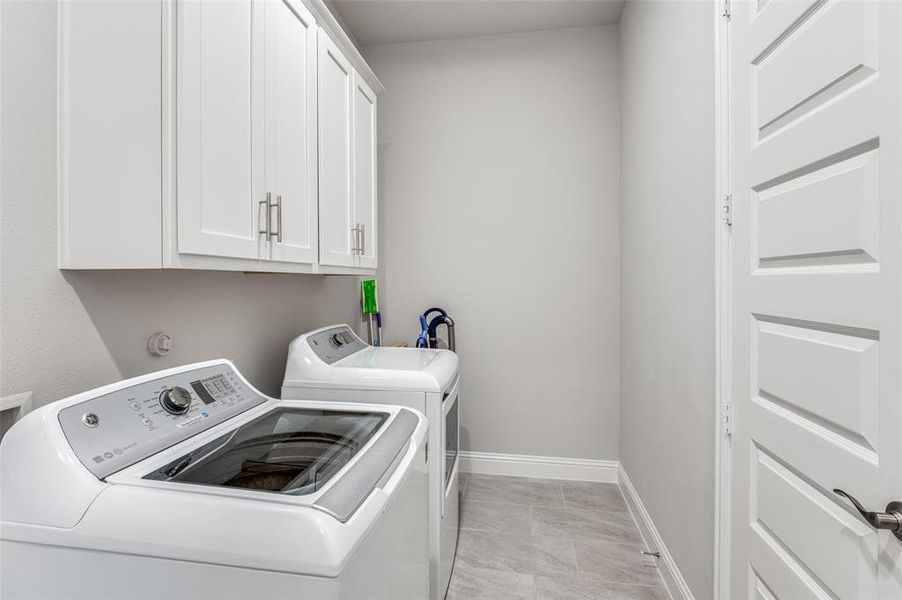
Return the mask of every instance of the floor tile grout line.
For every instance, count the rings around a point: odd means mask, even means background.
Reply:
[[[546,504],[531,502],[520,502],[501,500],[487,500],[483,499],[473,500],[471,499],[467,502],[478,504],[510,505],[521,506],[536,506],[544,508],[562,508],[562,506],[555,504]],[[607,512],[618,512],[616,511],[604,511]]]
[[[560,539],[565,538],[572,539],[576,542],[584,541],[591,542],[597,542],[607,544],[622,546],[632,546],[640,548],[645,548],[644,544],[637,542],[620,542],[608,539],[597,537],[579,537],[571,535],[560,535],[540,534],[536,534],[537,537],[554,538]]]
[[[594,513],[602,513],[606,515],[612,515],[629,516],[631,521],[634,521],[628,509],[620,510],[611,510],[602,508],[586,506],[574,506],[568,505],[564,506],[550,505],[536,505],[542,508],[557,509],[567,509],[580,511],[582,510]],[[488,503],[488,501],[477,501],[480,502]]]

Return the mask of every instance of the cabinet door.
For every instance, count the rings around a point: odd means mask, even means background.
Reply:
[[[313,15],[297,0],[278,0],[266,3],[266,116],[265,142],[266,146],[266,190],[273,194],[271,260],[304,263],[316,263],[318,250],[317,241],[316,83],[317,32]]]
[[[358,267],[377,268],[377,236],[376,227],[377,221],[376,158],[376,96],[355,70],[352,101],[353,109],[353,175],[354,221],[361,230],[360,238],[360,246],[357,258]]]
[[[318,36],[318,67],[319,169],[320,263],[325,265],[354,266],[354,248],[351,164],[351,106],[353,70],[349,63],[324,31],[320,30]]]
[[[255,259],[259,257],[265,242],[258,233],[258,218],[263,218],[258,202],[264,199],[262,70],[263,3],[253,0],[237,0],[226,2],[202,2],[186,0],[178,3],[177,76],[177,167],[178,250],[182,253]]]

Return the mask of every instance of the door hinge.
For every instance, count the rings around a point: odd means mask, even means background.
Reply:
[[[722,16],[729,21],[731,18],[731,7],[730,0],[723,0],[723,9]]]
[[[733,414],[733,408],[731,403],[725,403],[722,407],[722,422],[724,435],[732,436],[733,432],[734,419]]]
[[[733,222],[733,199],[732,194],[727,194],[723,196],[721,208],[722,208],[722,218],[725,225],[732,228]]]

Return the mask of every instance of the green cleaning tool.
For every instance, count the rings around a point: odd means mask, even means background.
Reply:
[[[379,313],[377,287],[377,281],[374,279],[361,280],[361,296],[362,310],[363,314],[368,316],[369,322],[369,331],[371,344],[375,346],[380,345],[381,341],[375,334],[374,325],[374,315]]]

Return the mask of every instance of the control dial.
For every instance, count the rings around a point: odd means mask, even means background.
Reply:
[[[160,404],[167,412],[178,415],[186,413],[189,410],[191,402],[191,393],[185,388],[178,386],[174,386],[173,388],[163,391],[160,396]]]

